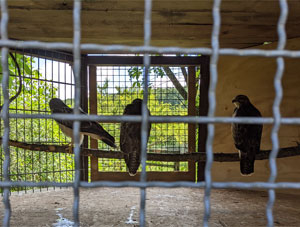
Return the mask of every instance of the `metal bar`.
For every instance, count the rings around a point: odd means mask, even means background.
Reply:
[[[188,69],[188,116],[195,116],[196,114],[196,75],[195,66],[189,66]],[[189,153],[196,152],[196,125],[192,123],[188,123],[188,151]],[[188,170],[191,175],[193,175],[195,181],[195,162],[193,161],[189,161],[188,164]]]
[[[2,78],[2,89],[4,100],[4,102],[1,115],[3,116],[4,129],[2,145],[4,152],[5,160],[4,158],[3,169],[4,182],[9,183],[10,179],[9,173],[10,173],[9,166],[10,168],[10,151],[8,143],[9,139],[10,130],[9,121],[9,77],[8,58],[8,54],[9,50],[6,46],[1,49]],[[8,40],[8,31],[7,27],[8,25],[9,17],[7,9],[7,4],[6,0],[1,0],[1,40]],[[5,227],[10,225],[11,210],[10,199],[9,201],[10,189],[7,187],[5,187],[3,193],[4,212],[3,225]]]
[[[97,114],[97,76],[96,72],[97,68],[95,65],[90,65],[89,68],[89,92],[90,114]],[[90,158],[91,162],[91,181],[94,181],[99,173],[98,172],[98,157],[92,157]],[[90,138],[90,148],[93,149],[98,149],[98,141],[94,139]]]
[[[80,76],[81,69],[80,46],[81,30],[80,26],[81,18],[80,19],[81,13],[81,0],[74,0],[73,17],[74,30],[73,37],[73,48],[74,62],[74,66],[73,71],[74,69],[75,89],[75,97],[74,114],[78,114],[80,113],[79,109],[80,105],[81,89],[81,85],[80,81],[81,75]],[[79,195],[80,173],[80,148],[79,139],[80,121],[74,121],[73,126],[73,132],[75,148],[74,147],[75,161],[75,176],[73,188],[74,188],[74,197],[73,208],[74,224],[76,227],[79,226]]]
[[[217,70],[218,53],[219,45],[219,41],[220,23],[221,19],[220,14],[220,10],[221,0],[214,0],[212,12],[213,16],[213,25],[211,42],[212,48],[212,54],[210,64],[210,69],[211,75],[209,87],[209,102],[208,117],[214,117],[216,104],[215,91],[218,77]],[[214,131],[214,124],[208,124],[208,133],[206,145],[206,150],[207,158],[205,168],[205,189],[204,200],[205,210],[203,219],[203,223],[204,227],[208,226],[210,215],[210,202],[211,182],[212,184],[211,175],[211,170],[213,159],[213,150],[212,145],[213,147]]]
[[[88,56],[87,58],[87,62],[88,64],[106,66],[142,66],[143,64],[143,56]],[[151,56],[150,58],[151,66],[187,66],[196,65],[194,66],[200,65],[201,62],[203,57],[199,56],[192,57],[184,56],[180,57],[176,56]]]
[[[203,188],[205,187],[205,182],[201,182],[195,183],[188,181],[166,182],[157,182],[159,181],[145,182],[146,183],[141,182],[125,181],[121,182],[101,181],[90,183],[89,184],[85,182],[81,182],[80,186],[89,188],[98,187],[155,187],[162,187],[169,188],[180,187]],[[239,189],[270,189],[268,188],[277,189],[300,189],[300,183],[282,182],[278,183],[256,182],[247,183],[245,182],[212,182],[211,188],[216,189],[234,188]]]
[[[143,66],[144,64],[143,73],[143,80],[144,84],[143,86],[144,90],[143,95],[142,111],[141,134],[141,159],[142,171],[140,177],[140,183],[146,182],[147,178],[146,168],[147,154],[147,148],[149,120],[148,108],[147,107],[148,95],[149,71],[151,59],[149,54],[145,53],[143,57]],[[152,0],[145,0],[144,21],[144,46],[149,46],[151,39],[151,22],[152,4]],[[139,223],[141,227],[146,226],[145,214],[146,202],[146,188],[142,187],[140,189],[141,194],[140,199],[140,216]]]
[[[113,45],[87,44],[80,44],[80,51],[99,51],[100,54],[107,53],[119,53],[134,54],[138,53],[161,54],[191,54],[212,55],[212,48],[203,48],[199,47],[191,48],[169,47],[142,46]],[[288,50],[272,50],[250,49],[242,49],[224,48],[220,48],[216,53],[219,55],[224,55],[249,56],[257,56],[274,58],[281,57],[296,58],[300,58],[300,51]],[[17,48],[22,49],[26,49],[37,48],[49,50],[55,50],[72,51],[73,47],[73,43],[54,42],[26,41],[0,40],[0,47]]]
[[[200,90],[199,97],[200,101],[199,108],[199,116],[207,116],[208,112],[208,108],[209,104],[208,99],[208,92],[210,76],[209,66],[210,58],[209,56],[203,56],[203,57],[200,68]],[[207,129],[207,124],[199,124],[198,135],[198,152],[206,152]],[[204,181],[205,162],[198,162],[197,173],[197,180],[200,181]]]
[[[141,181],[124,181],[120,182],[106,181],[97,181],[89,183],[84,181],[80,183],[80,187],[88,188],[109,187],[136,187],[140,188],[153,187],[159,187],[172,188],[177,187],[200,188],[205,188],[205,182],[200,182],[196,183],[188,181],[165,182],[159,181],[139,182]],[[262,182],[253,182],[249,183],[245,182],[212,182],[212,189],[224,189],[228,188],[243,189],[247,190],[252,189],[300,189],[300,182],[280,182],[276,183]],[[14,181],[8,182],[9,181],[0,181],[0,187],[54,187],[71,187],[75,184],[71,183],[66,183],[46,182],[48,181],[42,182]]]
[[[149,116],[149,122],[154,123],[154,122],[161,123],[205,123],[203,124],[212,123],[230,123],[253,124],[274,124],[274,118],[270,117],[259,118],[251,117],[241,117],[237,118],[227,117],[219,117],[185,116]],[[9,114],[9,118],[17,118],[32,119],[36,118],[49,119],[55,119],[62,120],[67,118],[69,120],[76,120],[85,121],[87,120],[112,123],[115,122],[141,122],[142,118],[141,116],[129,116],[109,115],[111,116],[103,115],[96,115],[58,114],[47,115],[43,114]],[[300,125],[300,118],[281,118],[280,121],[281,124],[292,125]],[[3,116],[1,113],[1,117],[3,120]]]
[[[81,89],[81,99],[80,101],[82,110],[88,113],[88,98],[87,79],[87,70],[86,55],[84,55],[82,56],[81,71],[81,78],[80,76],[81,83],[80,81],[81,85],[80,87]],[[84,181],[88,181],[88,157],[80,155],[80,169],[81,173],[80,176],[80,180]],[[88,137],[86,136],[84,136],[84,140],[82,144],[82,147],[88,148]]]
[[[282,99],[283,93],[282,83],[281,81],[283,76],[284,68],[284,59],[280,56],[277,60],[277,68],[276,73],[274,79],[275,97],[273,105],[273,110],[274,124],[271,132],[272,146],[273,144],[272,151],[270,154],[269,161],[271,173],[270,172],[269,182],[274,183],[276,179],[277,175],[276,157],[277,157],[279,150],[279,142],[278,133],[280,126],[280,120],[281,116],[280,109],[280,104]],[[277,50],[283,50],[285,46],[286,42],[286,38],[285,25],[287,20],[288,12],[288,6],[286,0],[279,0],[280,8],[280,16],[278,21],[277,30],[279,38]],[[273,206],[275,202],[275,193],[274,189],[268,190],[269,198],[266,209],[267,218],[268,222],[268,226],[270,227],[274,226],[273,210]]]

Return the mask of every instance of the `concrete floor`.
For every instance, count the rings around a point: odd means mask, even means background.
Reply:
[[[81,226],[104,226],[139,226],[139,205],[140,193],[138,188],[95,188],[93,189],[80,189],[80,218]],[[151,188],[147,189],[146,212],[146,216],[147,226],[166,226],[179,227],[202,226],[202,221],[204,209],[203,200],[204,189],[178,188],[173,189]],[[47,191],[23,194],[18,195],[14,194],[10,197],[12,208],[11,226],[72,226],[72,213],[73,193],[72,189],[56,189]],[[266,226],[265,209],[268,196],[267,192],[263,191],[227,190],[213,190],[211,196],[211,211],[210,226]],[[300,226],[300,195],[293,195],[281,193],[277,193],[276,201],[274,211],[274,220],[276,226]],[[1,203],[0,215],[3,217],[3,204]]]

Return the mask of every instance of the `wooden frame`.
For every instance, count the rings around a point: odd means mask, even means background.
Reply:
[[[81,98],[80,103],[81,101],[81,108],[86,112],[88,112],[88,97],[87,78],[87,55],[82,55],[81,62]],[[82,156],[80,156],[80,180],[83,181],[88,181],[88,175],[89,177],[88,170],[88,157]],[[88,147],[88,137],[86,136],[85,135],[84,140],[82,146],[84,147]]]
[[[210,70],[209,66],[210,58],[209,56],[203,56],[201,64],[201,78],[199,98],[200,98],[199,111],[199,116],[207,116],[208,112],[209,101],[208,100],[208,93],[210,77]],[[205,153],[206,151],[207,129],[207,124],[199,124],[198,133],[198,152],[201,152]],[[205,162],[198,162],[197,169],[197,180],[199,181],[203,181],[205,180],[204,176]]]
[[[142,65],[143,61],[143,57],[141,56],[128,57],[112,56],[107,57],[99,56],[92,56],[87,58],[89,73],[89,92],[90,114],[97,114],[97,98],[96,65],[114,65],[118,66],[123,65]],[[188,115],[196,116],[196,110],[196,71],[195,67],[201,65],[203,57],[158,57],[156,56],[151,58],[152,65],[184,66],[188,66]],[[196,172],[195,161],[188,161],[188,171],[184,172],[147,172],[147,181],[195,181]],[[140,173],[133,177],[129,176],[128,172],[98,172],[98,158],[94,157],[91,157],[91,181],[109,180],[110,181],[140,180]],[[196,124],[188,124],[188,152],[196,152]],[[90,148],[98,149],[97,141],[91,140]]]

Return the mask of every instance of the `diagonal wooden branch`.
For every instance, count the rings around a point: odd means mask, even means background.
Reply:
[[[148,153],[146,158],[150,161],[163,161],[167,162],[190,161],[206,161],[206,154],[202,153],[194,152],[196,153],[176,154],[160,154]],[[34,144],[16,141],[14,140],[9,140],[9,145],[15,147],[35,151],[41,151],[55,153],[68,153],[68,145],[61,146],[57,145]],[[111,151],[82,148],[81,151],[81,155],[86,156],[92,156],[100,158],[104,158],[123,159],[123,153],[119,151]],[[235,162],[239,161],[238,153],[214,153],[214,162]],[[280,148],[277,158],[282,158],[296,156],[300,156],[300,146],[298,145],[293,147]],[[269,158],[270,150],[261,150],[259,154],[256,155],[256,160],[264,160]],[[0,136],[0,141],[2,144],[2,139]]]
[[[186,83],[187,83],[188,75],[185,67],[181,67],[181,70],[184,77]]]
[[[187,91],[185,89],[180,83],[177,79],[173,72],[172,71],[169,67],[163,67],[164,70],[166,74],[173,84],[177,90],[183,98],[185,100],[187,100]]]

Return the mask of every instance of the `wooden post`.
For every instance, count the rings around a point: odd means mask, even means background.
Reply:
[[[96,71],[97,67],[94,65],[90,65],[89,68],[89,98],[90,114],[97,114],[97,78]],[[91,181],[94,181],[98,176],[98,158],[96,157],[91,157]],[[93,149],[98,149],[98,141],[94,139],[90,138],[90,148]]]
[[[88,110],[88,103],[87,76],[87,56],[85,55],[83,55],[81,59],[81,73],[80,77],[81,83],[81,97],[80,99],[81,107],[86,113]],[[88,181],[88,157],[84,156],[80,156],[80,180],[83,181]],[[82,146],[86,148],[88,148],[88,137],[86,136],[85,135],[84,140]]]
[[[208,93],[210,77],[210,72],[209,67],[210,57],[208,56],[202,56],[202,58],[200,72],[201,77],[200,78],[200,99],[199,112],[199,116],[207,116],[208,112],[208,107],[209,103],[208,98]],[[199,124],[198,145],[198,152],[206,152],[207,129],[207,124]],[[197,181],[203,181],[205,180],[204,175],[205,166],[205,162],[198,162],[197,175],[198,177]]]
[[[196,75],[195,66],[189,66],[188,69],[188,115],[191,116],[195,116],[196,114]],[[189,153],[197,151],[196,150],[196,125],[194,124],[189,123],[188,126],[188,151]],[[188,164],[188,169],[191,175],[195,176],[195,162],[193,161],[189,161]]]

